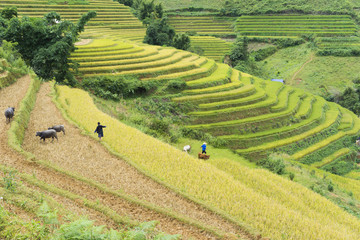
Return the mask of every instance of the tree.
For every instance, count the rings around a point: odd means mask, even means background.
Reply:
[[[154,2],[154,0],[153,0],[149,2],[145,1],[142,1],[139,8],[138,17],[141,21],[143,21],[147,19],[152,19],[150,20],[157,19],[161,19],[163,16],[163,8],[161,3],[156,5]]]
[[[233,66],[237,65],[239,61],[246,61],[249,59],[248,48],[248,41],[247,37],[245,37],[242,39],[238,38],[235,42],[231,50],[230,56],[229,56]]]
[[[349,87],[343,92],[343,93],[340,97],[339,104],[344,107],[352,111],[356,114],[359,115],[360,113],[360,107],[359,96],[355,90]]]
[[[144,43],[146,43],[154,45],[158,45],[162,46],[163,45],[172,46],[173,42],[173,39],[175,35],[175,31],[174,28],[167,24],[167,19],[165,18],[161,18],[163,19],[155,19],[151,21],[147,29],[145,38],[144,39]]]
[[[185,50],[189,49],[190,47],[190,39],[188,35],[184,34],[176,34],[173,41],[173,46],[178,49]]]
[[[76,24],[66,20],[62,22],[60,15],[55,12],[46,13],[43,18],[32,18],[26,17],[20,18],[14,17],[5,22],[5,27],[0,28],[0,34],[5,40],[17,43],[16,47],[20,54],[27,64],[31,66],[37,75],[46,80],[54,79],[58,82],[74,85],[76,82],[73,75],[70,71],[70,67],[76,69],[77,64],[69,59],[70,55],[75,49],[75,43],[79,34],[83,31],[86,23],[92,18],[96,16],[96,11],[90,11],[82,16]]]
[[[1,14],[0,14],[2,18],[10,20],[11,18],[16,17],[17,17],[17,8],[15,7],[8,7],[1,10]]]

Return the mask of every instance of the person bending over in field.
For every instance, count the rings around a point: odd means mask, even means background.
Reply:
[[[94,133],[98,133],[98,134],[99,139],[100,141],[103,136],[103,128],[106,128],[106,126],[101,125],[99,121],[98,124],[98,125],[94,132]]]

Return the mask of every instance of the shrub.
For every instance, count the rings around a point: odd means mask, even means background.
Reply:
[[[254,57],[255,61],[261,61],[275,53],[277,50],[277,48],[273,46],[265,48],[252,53],[252,54]]]
[[[290,180],[293,181],[295,176],[296,175],[292,172],[290,172],[289,175]]]
[[[117,0],[120,4],[124,4],[126,6],[132,7],[133,3],[133,0]]]
[[[146,94],[151,90],[156,89],[157,85],[154,81],[142,81],[132,76],[119,76],[115,77],[109,76],[102,76],[94,78],[86,78],[81,82],[81,86],[85,89],[91,92],[97,96],[101,97],[105,99],[118,100],[124,97],[130,97],[135,96],[141,94]]]
[[[151,123],[150,124],[149,128],[158,132],[162,134],[166,134],[169,133],[169,123],[165,121],[157,119],[152,119]]]
[[[348,161],[337,161],[337,162],[326,165],[321,169],[323,169],[330,172],[334,174],[340,175],[344,175],[356,168],[356,164],[354,162]]]
[[[263,167],[268,169],[273,172],[280,175],[284,173],[285,171],[285,165],[284,161],[283,156],[282,156],[278,154],[271,154],[266,158],[262,159],[256,163],[259,165]]]
[[[5,172],[4,174],[5,176],[3,177],[4,183],[4,188],[12,192],[16,192],[15,191],[18,184],[17,183],[17,178],[14,171],[9,171],[11,172]]]
[[[208,142],[209,144],[214,146],[215,147],[222,147],[226,146],[227,142],[226,140],[215,137],[210,134],[200,131],[184,127],[180,129],[180,130],[183,136],[186,137],[194,139]]]
[[[180,91],[186,88],[187,84],[186,86],[186,81],[179,79],[173,79],[175,80],[170,80],[167,85],[167,89],[170,90],[175,90]]]
[[[189,49],[190,47],[190,39],[188,35],[184,34],[176,34],[173,40],[173,44],[172,46],[178,49],[185,50]]]
[[[229,56],[232,63],[232,65],[237,65],[238,62],[243,61],[247,61],[249,57],[248,52],[248,41],[247,37],[245,37],[242,39],[238,38],[233,45],[232,50],[231,48],[230,56]]]
[[[166,18],[162,18],[164,19],[157,19],[151,20],[149,26],[148,26],[146,31],[146,35],[143,42],[146,43],[154,45],[158,45],[162,46],[164,45],[171,46],[173,43],[173,39],[175,36],[175,29],[168,24]]]
[[[328,191],[333,192],[334,191],[334,187],[331,182],[330,184],[329,182],[328,187]]]

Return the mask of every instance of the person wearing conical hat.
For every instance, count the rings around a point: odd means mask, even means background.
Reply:
[[[206,143],[205,141],[201,147],[202,149],[202,154],[206,154],[206,146],[207,148]]]

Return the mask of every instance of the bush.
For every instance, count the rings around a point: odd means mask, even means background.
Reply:
[[[215,147],[223,147],[227,145],[227,141],[213,136],[211,134],[205,133],[202,131],[198,131],[193,129],[189,129],[189,128],[184,127],[180,129],[180,130],[183,136],[186,137],[194,139],[208,142],[211,145]]]
[[[241,39],[240,38],[236,39],[235,43],[234,43],[229,56],[231,61],[232,65],[236,65],[241,61],[247,61],[249,57],[248,50],[248,41],[247,37],[245,37]]]
[[[355,163],[350,161],[337,161],[337,162],[326,165],[323,167],[321,168],[323,169],[330,172],[334,174],[340,175],[344,175],[352,171],[352,170],[357,168]]]
[[[253,57],[254,57],[255,61],[261,61],[275,53],[277,50],[277,48],[273,46],[269,47],[266,48],[262,49],[261,49],[252,53]]]
[[[178,49],[185,50],[189,49],[190,47],[190,39],[188,35],[184,34],[176,34],[173,40],[173,44],[172,46]]]
[[[329,182],[328,186],[328,190],[331,192],[335,191],[334,190],[334,187],[331,182],[330,184]]]
[[[292,172],[290,172],[289,175],[290,180],[293,181],[295,176],[296,175]]]
[[[205,53],[204,52],[203,48],[202,48],[198,46],[189,46],[191,47],[187,50],[191,52],[192,52],[201,56]]]
[[[158,132],[162,134],[168,134],[169,132],[169,123],[165,121],[157,119],[152,119],[151,123],[150,124],[149,128]]]
[[[175,36],[175,29],[168,24],[166,18],[161,19],[161,20],[157,19],[151,20],[149,26],[148,26],[146,31],[146,35],[143,42],[149,44],[162,46],[164,45],[171,46],[173,43],[173,39]]]
[[[86,78],[81,82],[81,86],[86,90],[89,91],[97,96],[105,99],[118,100],[124,97],[130,97],[142,94],[145,94],[152,90],[156,89],[157,85],[155,81],[142,81],[135,77],[129,76],[119,76],[115,77],[109,76],[101,76],[94,78]]]
[[[132,7],[133,3],[133,0],[117,0],[120,4],[124,4],[126,6]]]
[[[186,81],[179,79],[173,79],[175,80],[170,80],[167,85],[167,89],[169,90],[173,90],[180,91],[186,88],[187,87],[186,82]]]
[[[266,158],[262,159],[256,163],[259,165],[263,167],[268,169],[273,172],[280,175],[284,173],[285,173],[285,165],[284,160],[282,156],[278,154],[271,154]]]

